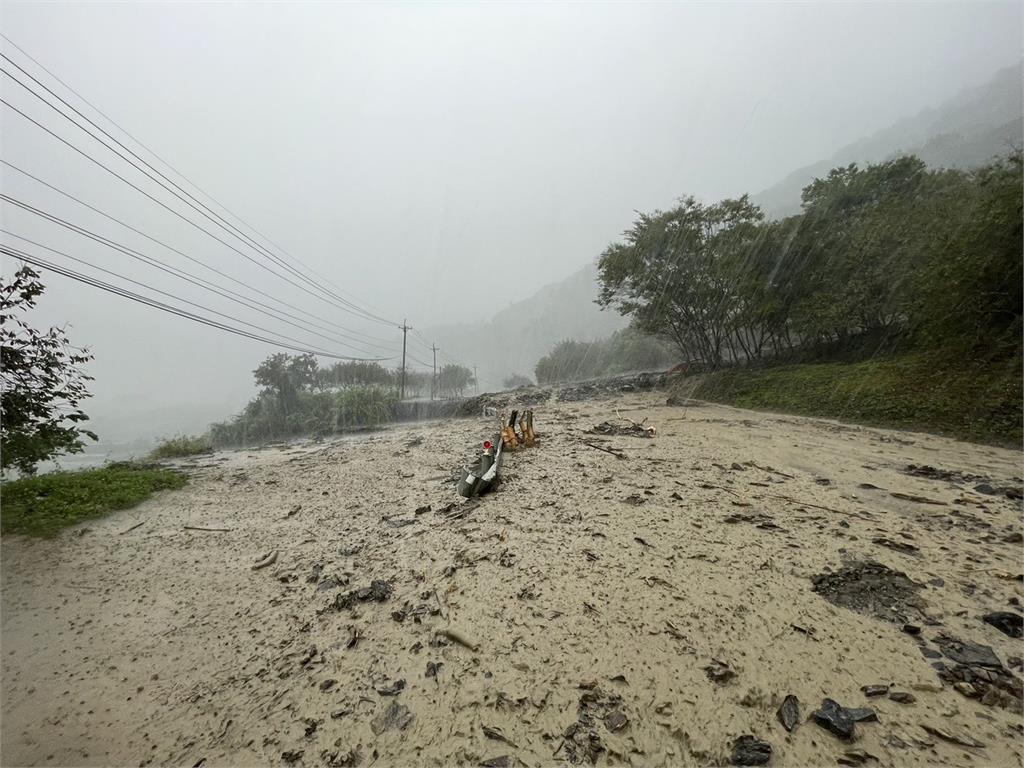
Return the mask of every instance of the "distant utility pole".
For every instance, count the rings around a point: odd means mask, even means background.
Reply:
[[[433,360],[433,370],[431,386],[431,400],[435,400],[435,394],[437,382],[437,377],[436,354],[438,350],[436,344],[432,344]]]
[[[474,376],[475,394],[478,395],[479,393],[479,385],[477,375],[477,366],[475,365],[473,366]]]
[[[407,332],[412,329],[407,324],[407,320],[403,318],[403,324],[400,329],[403,331],[403,341],[402,360],[401,375],[400,396],[400,400],[404,400],[404,396],[406,379],[406,342]]]

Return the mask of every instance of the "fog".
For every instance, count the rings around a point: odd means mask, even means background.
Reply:
[[[396,358],[402,352],[399,324],[404,318],[430,342],[430,328],[489,320],[495,313],[580,270],[628,225],[637,211],[664,207],[684,193],[711,199],[761,191],[799,167],[828,157],[838,148],[987,80],[997,69],[1021,62],[1021,8],[1018,3],[529,5],[51,4],[5,3],[0,9],[3,32],[199,187],[387,324],[345,314],[211,239],[7,108],[2,108],[3,159],[215,268],[334,324],[361,340],[345,348],[244,309],[7,204],[2,210],[3,228],[163,291],[347,356]],[[252,392],[251,370],[275,348],[196,324],[45,272],[48,290],[31,320],[38,325],[68,325],[72,340],[93,350],[94,398],[85,404],[97,427],[118,439],[202,428],[208,421],[238,411]],[[161,260],[213,280],[211,273],[3,166],[3,192]],[[4,76],[2,98],[189,218],[216,229]],[[3,52],[174,179],[178,179],[4,41]],[[3,235],[4,241],[111,282],[119,280]],[[416,367],[430,360],[419,334],[409,336]],[[261,256],[220,232],[220,236],[259,262]]]

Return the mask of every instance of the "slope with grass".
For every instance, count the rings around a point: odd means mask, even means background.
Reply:
[[[887,427],[925,431],[978,442],[1021,445],[1022,433],[1022,387],[1020,358],[994,362],[955,361],[930,353],[914,353],[854,362],[833,362],[765,367],[733,368],[682,381],[678,386],[693,397],[747,408],[782,411]]]
[[[70,472],[57,472],[36,477],[26,477],[3,483],[0,487],[0,532],[5,535],[18,534],[48,538],[55,536],[61,529],[89,519],[100,517],[112,511],[134,507],[158,491],[182,488],[187,480],[183,474],[170,470],[128,463],[116,463],[102,468]]]

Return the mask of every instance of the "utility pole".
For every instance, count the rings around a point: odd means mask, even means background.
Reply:
[[[479,385],[477,375],[477,367],[475,364],[473,367],[474,376],[475,394],[479,396]]]
[[[404,400],[404,395],[406,379],[406,339],[408,330],[411,330],[411,327],[407,326],[407,320],[403,318],[403,325],[400,327],[403,332],[403,341],[402,360],[401,375],[400,396],[400,400]]]
[[[437,382],[437,377],[436,354],[438,350],[436,344],[432,344],[433,360],[433,368],[431,392],[431,400],[435,400],[435,394]]]

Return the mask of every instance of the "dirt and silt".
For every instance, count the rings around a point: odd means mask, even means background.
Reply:
[[[599,399],[535,404],[540,445],[507,456],[500,489],[476,503],[454,495],[454,471],[492,425],[481,417],[401,426],[355,439],[220,454],[188,462],[191,484],[48,541],[3,540],[3,765],[538,765],[571,764],[698,765],[1020,765],[1023,724],[1020,697],[1021,510],[1019,453],[939,438],[705,405],[667,406],[663,392],[629,392]],[[655,437],[596,426],[626,419],[657,427]]]

